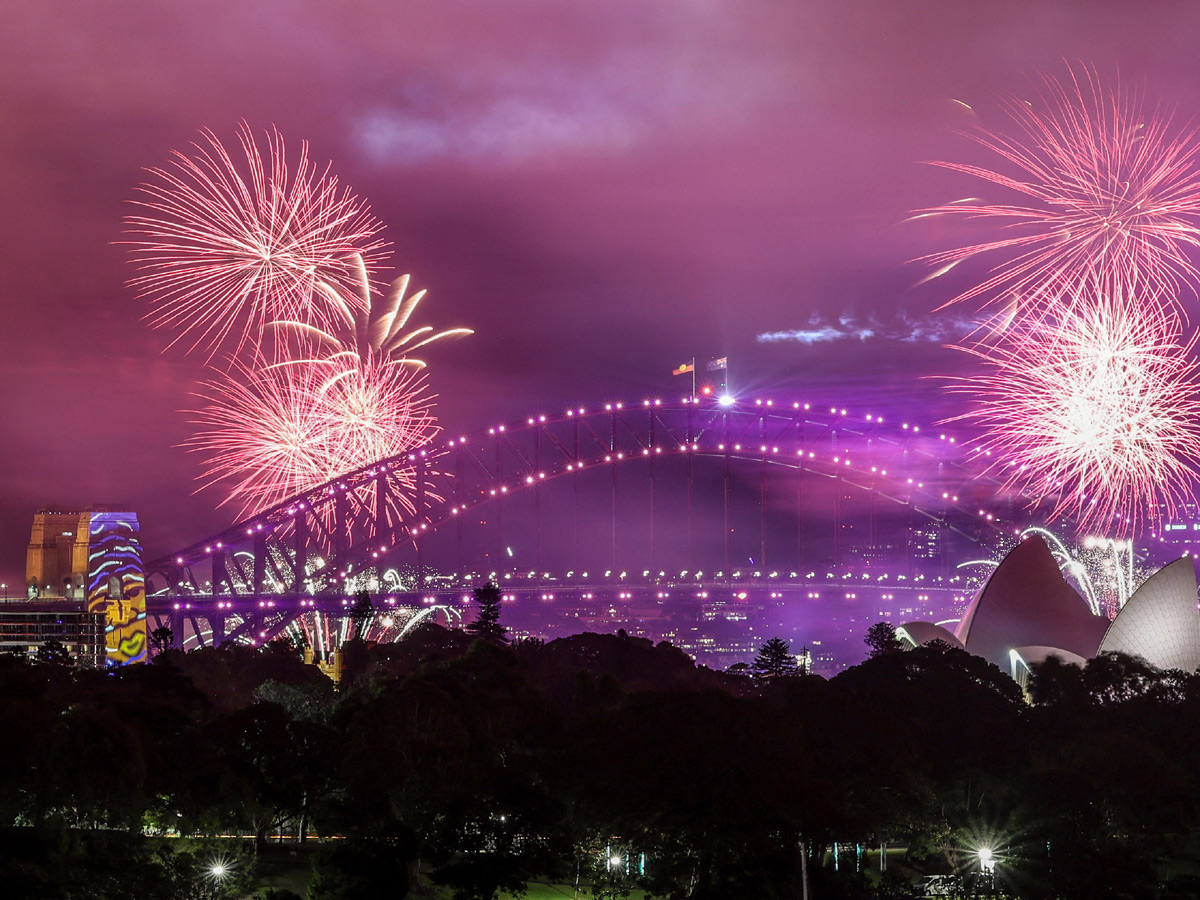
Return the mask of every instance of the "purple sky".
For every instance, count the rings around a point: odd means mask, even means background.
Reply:
[[[0,508],[0,578],[20,584],[31,515],[39,505],[126,502],[140,512],[150,553],[166,552],[230,523],[215,491],[192,496],[199,461],[175,446],[190,432],[183,413],[202,367],[172,351],[141,321],[147,307],[128,288],[120,220],[145,167],[160,165],[206,126],[231,142],[239,118],[260,129],[275,123],[292,145],[302,140],[386,222],[395,268],[430,290],[424,322],[475,327],[477,336],[429,354],[443,421],[456,431],[571,403],[674,389],[668,370],[685,358],[730,355],[734,384],[789,395],[845,382],[845,403],[882,383],[920,408],[936,401],[937,383],[917,379],[958,364],[940,340],[958,338],[956,314],[930,314],[963,281],[914,287],[925,271],[907,260],[955,242],[934,223],[902,223],[909,211],[977,190],[921,160],[978,158],[979,151],[953,131],[972,124],[953,98],[972,104],[985,124],[1004,125],[994,101],[1001,92],[1027,90],[1029,75],[1065,72],[1065,61],[1091,61],[1191,119],[1200,104],[1200,10],[1194,3],[1062,2],[750,2],[730,0],[433,3],[200,0],[185,3],[9,0],[0,9],[0,377],[3,381]]]

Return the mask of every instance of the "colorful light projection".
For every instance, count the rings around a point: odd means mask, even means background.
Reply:
[[[146,662],[148,647],[145,583],[141,546],[138,537],[140,529],[136,514],[124,511],[116,512],[87,512],[88,527],[86,583],[88,612],[103,612],[106,616],[106,665],[116,666]]]

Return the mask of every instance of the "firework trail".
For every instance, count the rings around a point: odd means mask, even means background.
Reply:
[[[1093,287],[1090,296],[1062,304],[1056,316],[1018,325],[993,342],[990,338],[962,348],[983,362],[985,374],[957,379],[950,388],[970,394],[972,409],[959,417],[983,428],[977,450],[991,455],[993,469],[1011,486],[1023,490],[1035,505],[1046,499],[1054,505],[1049,517],[1073,516],[1081,530],[1116,530],[1118,538],[1133,536],[1144,519],[1153,524],[1193,499],[1192,488],[1200,469],[1200,397],[1193,354],[1196,339],[1182,341],[1178,321],[1169,315],[1146,314],[1159,305],[1130,291]]]
[[[323,348],[333,355],[365,362],[372,358],[386,359],[393,363],[425,368],[426,362],[410,355],[416,350],[439,341],[474,334],[470,328],[458,327],[435,332],[432,326],[422,326],[405,331],[408,321],[428,292],[424,289],[405,298],[411,277],[406,273],[395,280],[382,302],[377,302],[373,293],[366,262],[361,255],[355,255],[350,263],[354,276],[354,292],[361,307],[371,313],[367,316],[355,316],[346,312],[341,320],[339,332],[331,332],[300,321],[281,321],[272,323],[277,329],[294,337],[301,352],[312,347]],[[351,304],[338,300],[339,287],[326,282],[319,282],[317,290],[331,299],[331,305],[344,310],[351,309]]]
[[[1005,235],[921,258],[936,269],[925,281],[944,275],[959,263],[979,256],[998,259],[986,278],[943,305],[977,299],[987,302],[1018,298],[1023,310],[1033,315],[1051,314],[1062,298],[1074,299],[1079,284],[1088,279],[1107,288],[1137,279],[1151,295],[1176,304],[1183,293],[1196,294],[1197,271],[1187,252],[1200,245],[1200,177],[1194,159],[1198,147],[1194,128],[1176,129],[1169,117],[1145,116],[1140,96],[1122,90],[1104,91],[1094,70],[1086,67],[1061,82],[1046,76],[1034,104],[1012,97],[1005,106],[1020,135],[1014,138],[983,130],[969,136],[1002,159],[1004,170],[940,161],[936,165],[972,176],[1009,192],[1012,201],[992,203],[973,198],[925,210],[921,215],[937,214],[993,221],[1004,229]]]
[[[447,628],[462,621],[462,611],[450,606],[439,604],[420,608],[404,607],[393,607],[377,613],[367,622],[363,639],[379,644],[399,642],[425,623],[435,623],[440,615]],[[354,637],[355,624],[349,616],[333,616],[314,610],[292,620],[283,633],[295,643],[312,649],[314,658],[325,661]]]
[[[179,343],[211,360],[220,349],[235,357],[249,344],[261,352],[266,324],[279,319],[294,319],[326,327],[367,311],[355,287],[362,259],[369,270],[378,260],[383,244],[376,236],[382,227],[362,202],[332,176],[309,160],[307,143],[302,143],[294,170],[289,171],[283,139],[276,130],[267,133],[265,152],[244,122],[237,133],[245,164],[235,158],[209,130],[190,155],[176,151],[167,167],[148,170],[154,178],[139,186],[138,213],[125,218],[133,260],[141,272],[130,284],[152,303],[151,324],[173,333],[171,344]],[[343,288],[332,292],[317,290],[321,282]]]

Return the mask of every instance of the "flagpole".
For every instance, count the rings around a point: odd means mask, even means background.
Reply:
[[[691,373],[692,377],[692,393],[691,397],[693,404],[696,399],[696,357],[693,356],[692,361],[692,369]]]

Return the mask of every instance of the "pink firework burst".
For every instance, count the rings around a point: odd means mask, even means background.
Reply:
[[[407,327],[425,291],[406,297],[409,276],[400,277],[384,300],[374,304],[366,264],[356,255],[350,264],[360,305],[374,311],[370,316],[343,315],[337,329],[325,330],[300,321],[273,322],[276,348],[288,350],[286,359],[256,366],[236,363],[227,375],[206,385],[205,406],[196,412],[201,429],[187,444],[206,455],[205,486],[220,482],[228,487],[226,502],[239,503],[242,516],[263,511],[286,499],[384,459],[400,456],[431,442],[439,431],[422,371],[426,364],[410,353],[437,341],[473,333],[462,327],[435,332],[431,326]],[[413,510],[406,491],[412,476],[401,468],[392,470],[401,483],[387,497],[399,516]],[[321,281],[315,293],[334,295],[340,289]],[[365,507],[371,498],[357,495],[351,499]]]
[[[142,197],[134,202],[142,211],[125,218],[133,260],[142,273],[130,283],[152,303],[151,324],[174,333],[170,343],[183,342],[189,351],[201,351],[209,361],[222,348],[236,356],[247,344],[261,345],[266,324],[277,319],[296,319],[326,327],[366,311],[354,287],[363,258],[368,269],[376,263],[384,245],[376,236],[382,227],[360,199],[309,160],[307,143],[302,143],[294,170],[288,167],[283,139],[276,130],[267,133],[265,152],[244,122],[237,134],[244,160],[235,160],[213,133],[205,131],[190,155],[176,151],[167,167],[150,169],[152,179],[137,188]],[[330,292],[316,290],[320,282],[346,289]]]
[[[256,368],[235,362],[229,372],[204,384],[199,397],[207,403],[195,412],[200,429],[185,445],[206,454],[206,468],[201,477],[205,487],[224,479],[228,494],[222,503],[238,503],[242,517],[268,508],[338,473],[330,471],[325,450],[330,441],[325,422],[316,409],[315,374],[298,367]]]
[[[1157,305],[1126,290],[1093,287],[1091,295],[1060,305],[1058,312],[962,349],[979,358],[986,373],[958,380],[951,388],[971,394],[972,409],[958,418],[971,421],[984,430],[977,449],[991,458],[991,468],[1011,487],[1020,488],[1035,504],[1047,499],[1054,504],[1050,517],[1072,516],[1082,530],[1109,529],[1130,537],[1146,522],[1155,524],[1192,499],[1200,464],[1200,389],[1196,384],[1195,338],[1183,342],[1177,320],[1167,314],[1147,315]]]
[[[1005,106],[1019,133],[1015,138],[984,130],[970,136],[1008,165],[995,169],[962,163],[939,162],[935,165],[973,176],[1008,193],[1012,200],[992,203],[973,198],[922,211],[995,222],[1004,228],[1003,236],[923,257],[935,270],[929,279],[945,274],[959,263],[978,256],[998,259],[987,277],[946,304],[975,299],[988,301],[1017,299],[1024,310],[1044,315],[1087,279],[1110,287],[1136,279],[1146,286],[1149,295],[1167,298],[1174,304],[1185,291],[1194,294],[1198,273],[1187,252],[1200,245],[1200,177],[1195,162],[1197,143],[1194,128],[1175,129],[1169,116],[1145,115],[1141,96],[1121,90],[1104,91],[1095,70],[1086,67],[1061,82],[1046,76],[1033,104],[1013,97]]]
[[[236,362],[229,372],[205,383],[195,422],[201,428],[185,445],[205,455],[203,487],[221,483],[227,494],[222,504],[236,504],[243,519],[380,459],[401,455],[432,440],[439,431],[433,411],[433,400],[422,374],[414,367],[374,360],[359,365],[342,359],[275,364],[255,369]],[[404,504],[404,493],[397,494],[398,503]]]

